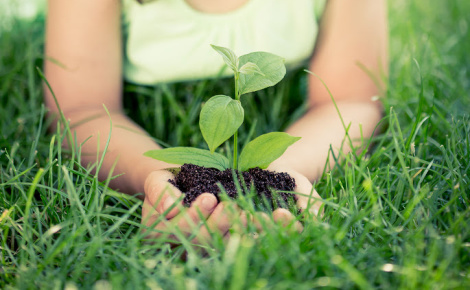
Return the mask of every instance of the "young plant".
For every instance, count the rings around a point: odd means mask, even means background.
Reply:
[[[229,159],[214,151],[233,135],[233,163],[231,168],[242,171],[257,167],[264,169],[283,154],[288,147],[300,139],[300,137],[294,137],[282,132],[273,132],[262,135],[249,142],[238,157],[238,130],[244,120],[244,110],[240,101],[241,95],[260,90],[277,84],[284,76],[286,71],[283,58],[267,52],[255,52],[237,57],[233,51],[227,48],[211,45],[222,56],[225,63],[234,72],[235,84],[235,98],[224,95],[217,95],[210,98],[202,108],[199,123],[202,135],[210,150],[187,147],[177,147],[148,151],[143,155],[173,164],[183,164],[187,163],[222,170],[230,168]]]

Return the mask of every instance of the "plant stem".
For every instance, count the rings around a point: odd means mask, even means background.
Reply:
[[[237,157],[238,145],[238,128],[237,131],[235,131],[233,138],[233,169],[237,170],[237,161],[238,155]],[[235,99],[238,100],[240,99],[238,84],[239,76],[238,70],[234,72],[235,82]]]
[[[235,72],[235,98],[236,100],[240,100],[239,90],[238,86],[239,74],[238,72]]]
[[[233,157],[233,169],[237,169],[237,151],[238,143],[237,145],[238,139],[238,129],[234,134],[233,138],[234,142]]]

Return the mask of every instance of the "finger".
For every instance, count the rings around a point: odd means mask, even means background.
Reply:
[[[155,232],[151,230],[157,223],[159,216],[156,212],[155,209],[146,202],[144,202],[142,208],[142,217],[141,224],[144,226],[140,229],[144,235],[144,239],[156,238],[159,235]]]
[[[157,239],[165,239],[170,243],[178,241],[177,236],[178,235],[174,235],[172,230],[174,227],[172,224],[171,220],[167,220],[163,215],[158,214],[154,207],[148,204],[148,202],[144,202],[142,209],[142,222],[143,226],[141,229],[143,235],[143,239],[149,241]]]
[[[297,194],[297,201],[296,203],[300,210],[303,211],[307,210],[312,213],[316,216],[322,216],[323,212],[324,211],[320,211],[322,204],[320,195],[314,190],[312,185],[308,178],[298,172],[294,170],[283,168],[279,166],[271,166],[272,170],[279,171],[284,171],[288,173],[296,182],[296,186],[294,190],[301,194]]]
[[[296,203],[300,210],[303,211],[307,210],[312,213],[316,216],[318,216],[320,212],[320,208],[322,204],[320,196],[314,188],[310,181],[303,175],[295,171],[290,171],[289,174],[296,180],[296,184],[295,191],[299,193],[297,196],[297,201]]]
[[[174,178],[173,174],[165,170],[153,171],[146,179],[144,190],[145,189],[146,199],[150,205],[153,205],[155,209],[158,214],[166,214],[166,218],[170,219],[177,215],[183,207],[176,203],[182,194],[175,186],[168,182],[168,180]],[[170,210],[171,206],[173,208]]]
[[[156,212],[152,205],[151,205],[147,202],[144,201],[143,205],[142,206],[142,218],[141,223],[142,225],[151,226],[153,225],[160,215]]]
[[[312,188],[310,195],[302,194],[298,194],[297,196],[298,198],[296,203],[300,210],[303,211],[307,210],[311,213],[316,217],[320,217],[323,215],[323,211],[320,207],[324,204],[321,202],[321,198],[317,192],[317,191]]]
[[[216,197],[212,194],[208,193],[204,193],[199,196],[191,205],[191,207],[187,209],[187,211],[175,217],[177,223],[175,225],[177,230],[181,231],[187,235],[192,233],[196,230],[199,230],[200,225],[201,221],[206,220],[211,214],[215,209],[217,205],[217,201]]]
[[[240,211],[238,207],[234,203],[225,201],[220,203],[219,203],[213,212],[207,220],[206,224],[202,226],[197,236],[193,242],[198,243],[207,242],[211,240],[211,235],[215,233],[223,237],[236,222],[236,220],[240,215]]]
[[[246,229],[249,221],[252,222],[252,216],[249,217],[245,211],[241,211],[238,219],[235,220],[233,226],[232,224],[232,228],[236,231],[240,232],[244,229]]]
[[[293,227],[296,231],[301,232],[303,229],[303,227],[299,221],[296,221],[294,215],[289,211],[283,208],[277,208],[273,213],[273,218],[275,222],[280,224],[284,227],[288,227],[289,225],[293,223]]]
[[[253,224],[258,232],[261,232],[267,229],[271,228],[272,221],[269,215],[263,212],[256,212],[253,216],[252,218]]]

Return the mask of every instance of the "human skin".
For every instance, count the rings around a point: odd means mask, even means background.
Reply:
[[[385,1],[366,0],[344,1],[329,1],[323,17],[322,27],[316,50],[310,64],[310,70],[320,77],[325,83],[332,94],[338,107],[345,126],[349,128],[348,134],[352,140],[370,137],[382,116],[380,103],[374,100],[384,89],[382,78],[387,76],[388,68],[387,58],[388,35],[386,5]],[[330,145],[337,155],[342,143],[344,153],[349,152],[351,148],[348,141],[343,143],[345,132],[343,125],[329,94],[322,82],[315,76],[311,75],[309,81],[309,109],[305,115],[289,128],[286,132],[303,138],[289,148],[282,157],[274,162],[279,166],[286,166],[296,170],[311,180],[317,178],[326,162]],[[372,79],[358,64],[366,68],[377,80]],[[330,165],[335,161],[330,158]]]
[[[249,222],[244,211],[226,211],[227,203],[218,204],[213,194],[203,194],[187,209],[177,206],[167,213],[167,210],[182,193],[167,182],[170,175],[164,169],[173,165],[142,156],[144,152],[160,148],[146,132],[125,115],[122,105],[122,47],[119,0],[90,0],[72,1],[50,0],[46,30],[46,57],[60,63],[46,61],[44,65],[45,72],[65,116],[72,126],[77,139],[77,144],[81,144],[82,156],[81,162],[86,165],[97,162],[97,149],[102,155],[110,132],[110,119],[104,108],[109,110],[113,126],[110,140],[99,175],[99,179],[105,179],[110,175],[121,175],[110,182],[110,186],[120,191],[132,194],[145,193],[137,196],[143,200],[143,224],[164,231],[178,230],[187,235],[197,230],[196,241],[209,239],[209,232],[206,227],[194,228],[205,219],[210,230],[225,235],[234,224],[233,214],[241,216],[242,226]],[[352,123],[349,134],[353,139],[361,136],[358,124],[362,124],[362,134],[366,137],[370,136],[381,117],[380,105],[370,99],[379,93],[379,88],[356,64],[361,63],[375,74],[386,72],[387,46],[386,6],[384,0],[362,0],[348,1],[330,0],[327,6],[316,51],[312,58],[310,68],[324,80],[333,94],[346,124]],[[308,112],[287,130],[290,134],[303,137],[269,168],[289,172],[296,180],[297,186],[296,190],[306,195],[300,196],[298,203],[302,209],[309,207],[315,214],[319,212],[321,203],[306,197],[313,191],[313,198],[320,198],[310,182],[318,177],[326,162],[330,145],[337,150],[341,145],[345,132],[328,94],[322,84],[315,78],[311,76],[308,96],[310,106]],[[274,221],[286,224],[295,218],[285,209],[278,209],[273,214]],[[50,92],[45,89],[45,102],[52,114],[59,112]],[[210,6],[209,0],[187,1],[200,10]],[[163,213],[165,217],[161,223],[154,224]],[[225,12],[222,8],[209,13]],[[342,152],[347,152],[351,148],[345,147]],[[299,223],[295,221],[295,227],[301,228]],[[240,5],[247,0],[238,0]]]

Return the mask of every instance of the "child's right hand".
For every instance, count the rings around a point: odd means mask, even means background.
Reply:
[[[218,203],[216,198],[213,194],[207,193],[202,194],[193,202],[189,208],[184,208],[181,201],[175,204],[182,194],[177,188],[167,181],[174,177],[171,173],[165,170],[159,170],[150,173],[145,182],[145,197],[142,212],[142,223],[147,227],[152,229],[146,231],[146,239],[152,239],[162,237],[166,237],[173,240],[177,240],[182,237],[188,237],[195,233],[196,235],[192,242],[199,244],[211,241],[211,232],[217,232],[223,237],[228,236],[229,229],[236,224],[241,224],[246,227],[246,215],[237,208],[228,206],[228,203],[224,202]]]

